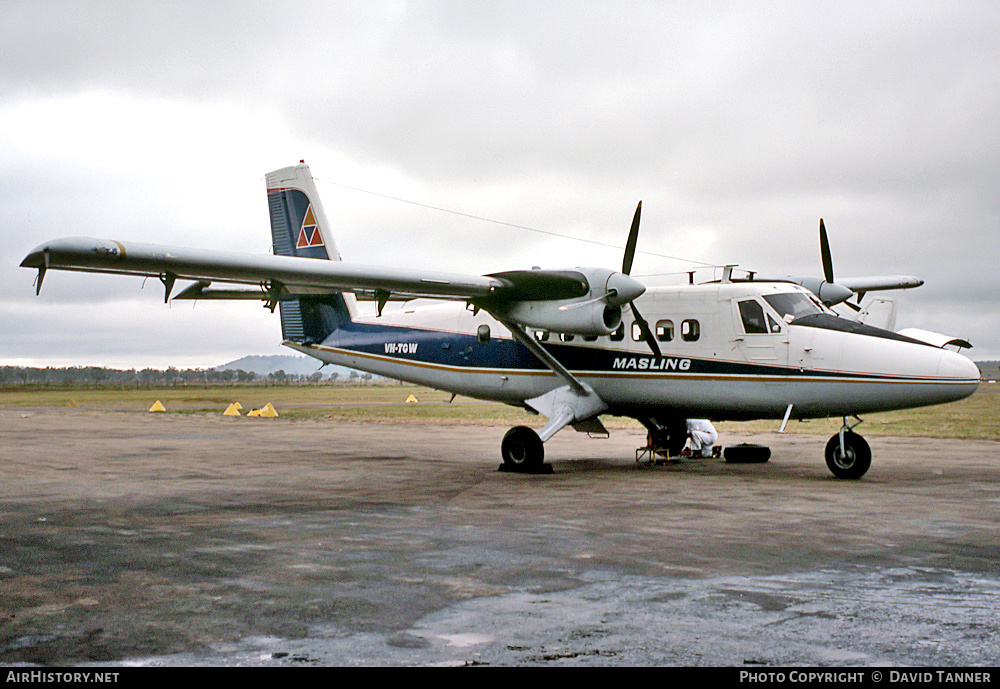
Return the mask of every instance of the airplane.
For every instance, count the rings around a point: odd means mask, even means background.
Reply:
[[[725,267],[720,280],[650,288],[630,275],[638,237],[641,203],[636,207],[620,270],[598,267],[516,270],[474,276],[342,262],[308,165],[303,162],[265,175],[274,255],[227,252],[78,237],[49,241],[33,249],[20,265],[37,270],[36,295],[49,269],[159,277],[169,301],[177,280],[194,280],[173,299],[260,299],[266,308],[279,310],[284,345],[318,360],[471,397],[506,403],[548,418],[539,430],[521,424],[508,430],[501,443],[502,469],[536,472],[544,465],[544,443],[566,426],[594,435],[608,435],[601,415],[632,417],[643,424],[653,445],[676,455],[685,447],[687,418],[723,420],[780,419],[782,432],[790,419],[841,417],[843,426],[827,443],[824,459],[835,478],[860,479],[871,466],[871,448],[855,430],[862,414],[945,403],[968,397],[979,387],[980,373],[974,362],[944,345],[968,342],[932,333],[901,334],[864,323],[853,303],[844,316],[832,309],[856,294],[879,289],[901,289],[921,284],[917,278],[893,276],[835,283],[825,227],[820,228],[825,279],[734,277],[733,266]],[[359,298],[376,301],[375,315],[362,315]],[[389,300],[410,300],[397,310],[383,310]],[[214,283],[245,286],[239,289],[215,288]]]

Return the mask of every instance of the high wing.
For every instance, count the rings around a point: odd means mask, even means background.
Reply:
[[[568,270],[516,270],[487,275],[468,275],[382,267],[342,262],[308,168],[304,162],[266,175],[274,255],[237,253],[88,238],[61,238],[38,246],[25,257],[20,266],[38,270],[36,289],[39,293],[47,270],[61,270],[157,277],[165,287],[165,301],[169,301],[177,280],[195,281],[173,298],[194,299],[260,299],[273,311],[280,303],[283,335],[290,345],[310,346],[328,337],[345,315],[350,322],[352,305],[340,295],[345,292],[377,299],[380,311],[388,299],[425,297],[466,301],[472,308],[486,310],[565,384],[524,403],[551,419],[536,437],[538,445],[567,424],[598,426],[597,416],[608,408],[602,399],[527,332],[526,327],[584,336],[609,335],[621,326],[623,307],[630,305],[645,292],[645,286],[628,275],[638,230],[639,207],[635,214],[622,272],[599,267]],[[242,285],[243,289],[211,289],[214,282]],[[659,354],[647,325],[643,335],[655,353]]]
[[[789,277],[788,280],[813,292],[828,306],[844,303],[856,311],[860,311],[860,306],[846,301],[856,294],[859,303],[867,292],[906,289],[918,287],[924,284],[922,279],[908,275],[868,276],[835,280],[831,253],[828,236],[822,217],[819,224],[821,256],[824,274],[823,278],[813,277]]]
[[[331,294],[358,291],[384,298],[390,297],[455,299],[467,301],[520,324],[582,334],[606,334],[618,326],[593,325],[592,309],[564,309],[568,305],[595,302],[617,308],[642,294],[646,287],[625,275],[604,269],[511,271],[483,276],[398,269],[292,256],[237,253],[88,238],[65,238],[48,242],[33,249],[20,266],[39,270],[36,286],[38,293],[48,269],[157,277],[166,285],[165,301],[169,298],[176,280],[185,279],[198,281],[178,296],[184,298],[213,298],[206,289],[212,281],[259,286],[260,291],[224,292],[221,298],[260,298],[273,304],[285,296]]]
[[[511,281],[495,277],[407,270],[287,256],[214,251],[122,241],[85,238],[63,238],[37,246],[22,262],[20,266],[39,269],[36,287],[39,291],[46,271],[51,269],[158,277],[168,286],[167,298],[176,279],[196,280],[201,284],[214,281],[247,285],[258,285],[264,290],[279,290],[284,294],[311,294],[350,291],[357,289],[380,290],[413,298],[424,297],[463,299],[485,297],[512,287]]]
[[[157,277],[165,286],[165,301],[169,301],[177,279],[195,281],[174,298],[197,299],[261,299],[273,311],[279,303],[289,302],[289,311],[297,310],[299,301],[333,303],[343,291],[377,299],[380,311],[387,300],[424,297],[463,300],[476,309],[484,309],[513,331],[529,327],[585,336],[608,335],[621,325],[622,309],[646,291],[644,285],[628,276],[631,260],[628,254],[622,272],[601,268],[580,268],[572,270],[516,270],[487,275],[468,275],[346,263],[340,257],[308,165],[298,164],[266,174],[273,255],[228,252],[90,238],[61,238],[38,246],[25,257],[20,266],[37,269],[36,290],[39,294],[47,270],[61,270]],[[258,289],[225,290],[209,289],[213,282],[253,285]],[[640,215],[637,207],[629,240],[634,245]]]
[[[892,275],[890,276],[870,276],[854,278],[838,278],[837,283],[860,295],[870,291],[883,291],[916,288],[923,285],[925,281],[914,276],[900,275]]]

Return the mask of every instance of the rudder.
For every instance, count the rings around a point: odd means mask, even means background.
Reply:
[[[266,175],[273,253],[279,255],[337,261],[341,260],[309,168],[304,162],[300,164],[280,169]],[[335,330],[353,319],[354,295],[333,294],[328,296],[286,298],[279,302],[283,340],[310,343],[322,342]]]

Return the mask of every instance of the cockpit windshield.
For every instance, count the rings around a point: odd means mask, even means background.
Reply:
[[[785,293],[762,295],[766,302],[788,323],[805,316],[828,313],[827,309],[817,300],[806,294],[796,292],[792,293]]]

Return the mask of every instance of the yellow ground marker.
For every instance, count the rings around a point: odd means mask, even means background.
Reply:
[[[260,410],[258,409],[253,409],[248,412],[247,417],[259,417],[260,415]]]
[[[73,399],[70,399],[66,405],[70,408],[79,408],[79,404]]]
[[[165,412],[166,409],[160,400],[157,400],[148,411],[151,412]]]
[[[267,403],[264,407],[259,410],[259,415],[262,417],[273,418],[278,417],[278,414],[274,408],[271,403]]]
[[[238,403],[233,403],[228,406],[223,415],[232,416],[241,416],[239,409]]]
[[[405,401],[407,403],[417,403],[418,399],[412,394],[411,393]]]

